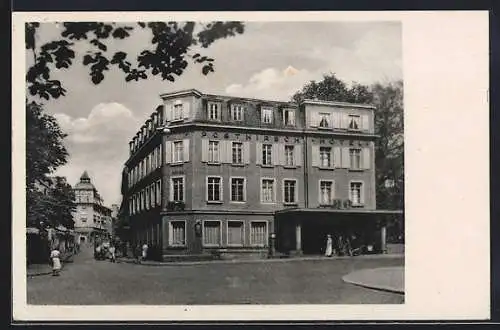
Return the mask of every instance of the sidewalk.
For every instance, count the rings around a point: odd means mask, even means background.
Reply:
[[[341,278],[344,282],[368,288],[391,292],[404,294],[404,267],[386,267],[382,268],[366,269],[353,272],[346,275]]]
[[[405,258],[403,254],[378,254],[374,255],[362,255],[353,257],[345,256],[337,256],[331,257],[317,256],[301,257],[297,256],[286,258],[256,259],[232,259],[224,260],[196,261],[164,262],[147,260],[137,264],[136,259],[132,258],[117,257],[117,262],[135,264],[145,266],[183,266],[196,265],[219,264],[233,264],[256,263],[284,262],[324,260],[328,260],[335,261],[333,260],[360,259],[386,259],[388,258],[401,259]]]
[[[30,277],[45,275],[51,275],[52,273],[52,267],[50,264],[46,263],[47,264],[32,264],[27,267],[27,276]],[[73,261],[74,254],[71,253],[66,255],[62,256],[61,261],[62,267],[61,269],[62,271],[67,263],[72,263]]]

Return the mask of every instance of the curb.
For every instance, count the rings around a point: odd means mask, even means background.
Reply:
[[[287,258],[265,259],[254,259],[240,260],[236,259],[232,260],[223,260],[201,261],[167,262],[143,262],[139,264],[132,259],[127,259],[129,260],[118,258],[117,263],[125,263],[134,264],[140,266],[158,267],[179,266],[204,265],[217,264],[234,264],[257,263],[289,262],[300,261],[325,261],[329,260],[333,261],[338,260],[345,260],[362,259],[366,260],[381,259],[404,259],[404,254],[392,254],[390,255],[371,255],[351,257],[347,256],[337,257],[295,257]]]
[[[27,271],[26,275],[28,276],[26,277],[35,277],[39,276],[50,275],[52,274],[52,270],[47,271],[30,273]],[[62,259],[61,270],[62,272],[65,267],[65,263],[70,259],[76,255],[74,254],[67,257],[63,260]]]
[[[349,278],[352,273],[343,276],[342,279],[343,282],[361,287],[372,289],[380,291],[393,293],[405,295],[404,289],[397,288],[393,286],[383,285],[381,284],[367,283],[361,280],[355,280],[349,279]]]

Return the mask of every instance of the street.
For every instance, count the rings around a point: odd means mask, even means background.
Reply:
[[[367,303],[372,304],[398,304],[404,302],[404,296],[355,286],[343,282],[341,276],[358,269],[403,265],[403,260],[390,258],[380,259],[307,260],[301,261],[269,262],[224,264],[220,263],[176,266],[149,266],[93,260],[91,248],[85,248],[74,259],[74,263],[67,264],[60,277],[46,276],[27,278],[27,294],[28,304],[46,305],[50,304],[63,305],[92,305],[149,304],[153,305],[190,304],[349,304]]]

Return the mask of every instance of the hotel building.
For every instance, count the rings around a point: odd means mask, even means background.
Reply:
[[[200,254],[209,252],[258,254],[268,250],[271,233],[276,233],[276,247],[280,250],[298,253],[321,253],[326,235],[348,227],[353,223],[361,224],[357,230],[377,232],[381,250],[385,250],[385,227],[376,218],[385,212],[376,210],[374,151],[374,106],[367,105],[307,100],[299,104],[294,103],[206,94],[193,89],[160,95],[162,102],[129,143],[130,155],[125,164],[123,197],[128,210],[132,232],[136,242],[144,242],[161,249],[163,255]]]

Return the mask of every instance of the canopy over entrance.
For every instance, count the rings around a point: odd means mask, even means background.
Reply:
[[[347,235],[355,237],[363,244],[370,244],[374,246],[377,251],[384,253],[386,250],[386,222],[397,217],[402,217],[404,211],[398,210],[378,210],[356,209],[336,209],[318,208],[314,209],[298,208],[292,208],[275,212],[276,247],[278,251],[287,253],[293,251],[298,254],[322,254],[325,246],[326,238],[327,234],[337,237],[341,236],[346,237]]]

